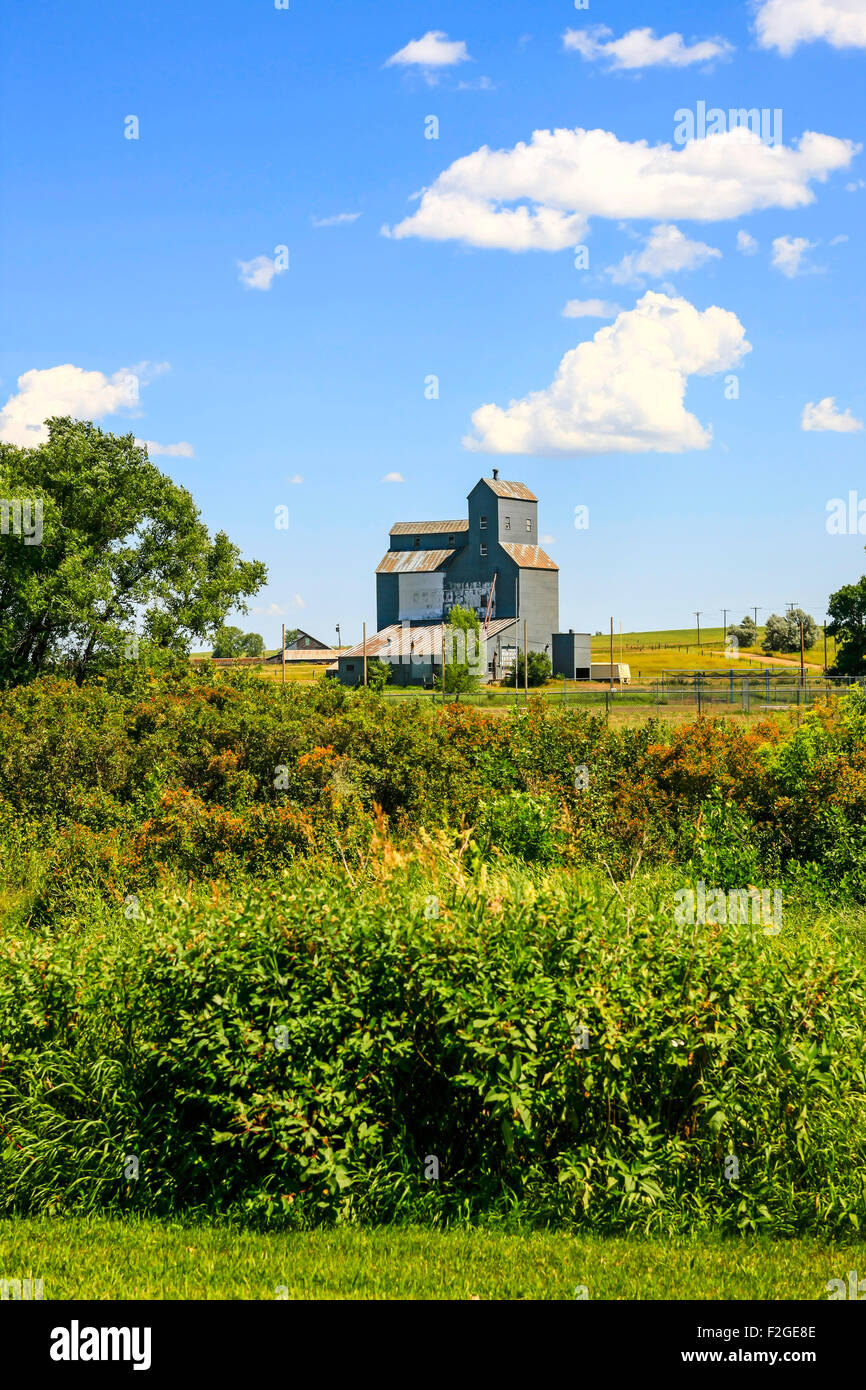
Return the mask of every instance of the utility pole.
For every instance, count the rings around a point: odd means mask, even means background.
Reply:
[[[722,639],[724,647],[727,635],[727,609],[723,607],[723,637]]]
[[[827,653],[827,642],[826,619],[826,614],[823,629],[824,660],[824,673],[826,678],[828,664]]]
[[[527,620],[524,620],[523,640],[524,654],[524,679],[525,701],[528,705],[528,655],[527,632]]]
[[[753,606],[755,626],[757,628],[758,624],[757,623],[757,616],[760,606]]]
[[[699,619],[702,614],[702,610],[700,611],[696,611],[695,613],[697,621],[697,644],[700,648],[700,624]]]
[[[614,687],[613,670],[614,672],[614,620],[611,616],[610,623],[610,682],[609,686],[611,695],[613,693]]]
[[[282,648],[281,652],[282,674],[282,684],[285,684],[286,674],[286,632],[285,625],[283,622],[282,627]]]
[[[341,630],[339,622],[335,628],[337,636],[337,645],[339,649],[341,642]]]
[[[800,663],[801,679],[801,687],[804,687],[805,683],[804,656],[804,623],[801,619],[799,623],[800,635],[800,651],[801,659]]]
[[[363,683],[366,688],[367,685],[367,658],[366,635],[366,621],[363,624]]]

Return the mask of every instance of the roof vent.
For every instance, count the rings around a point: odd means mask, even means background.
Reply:
[[[499,472],[497,468],[494,468],[492,471],[493,481],[498,480]]]

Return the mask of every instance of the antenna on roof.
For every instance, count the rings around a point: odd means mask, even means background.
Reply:
[[[492,473],[493,480],[498,480],[499,473],[497,468],[493,468]]]

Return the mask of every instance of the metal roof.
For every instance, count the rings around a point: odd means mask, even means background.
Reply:
[[[453,557],[456,551],[452,549],[432,549],[426,550],[411,550],[388,551],[375,570],[377,574],[392,574],[419,573],[435,571]]]
[[[537,502],[537,497],[530,491],[526,485],[518,481],[509,481],[485,478],[480,480],[497,495],[504,498]]]
[[[397,622],[366,638],[366,654],[368,658],[384,654],[391,659],[400,656],[409,656],[413,650],[437,661],[441,659],[442,643],[442,622],[437,622],[423,625],[403,624]],[[506,629],[515,625],[515,618],[492,619],[489,623],[485,640],[489,641]],[[363,657],[364,647],[363,641],[347,650],[340,651],[338,657],[354,659]]]
[[[557,571],[558,567],[552,559],[538,546],[505,542],[500,542],[502,548],[520,568],[549,570]]]
[[[469,523],[465,520],[413,522],[399,522],[394,524],[388,534],[392,535],[429,534],[448,534],[468,531]]]

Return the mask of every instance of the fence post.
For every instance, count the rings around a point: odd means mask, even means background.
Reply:
[[[749,711],[749,701],[750,693],[748,676],[744,676],[742,679],[742,711],[748,713]]]

